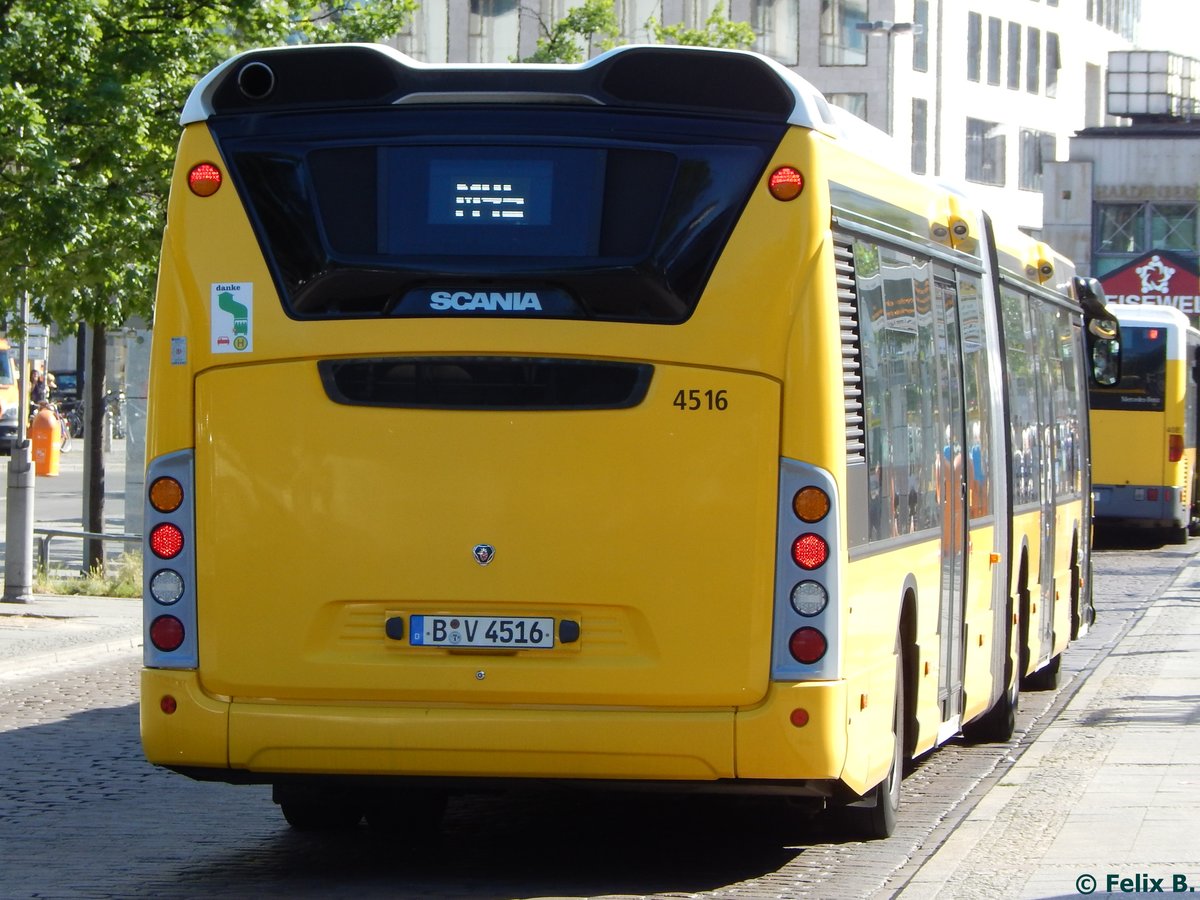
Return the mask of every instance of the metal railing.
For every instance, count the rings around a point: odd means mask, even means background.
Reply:
[[[107,542],[114,541],[135,544],[140,544],[143,536],[139,534],[121,534],[103,533],[74,530],[65,530],[41,528],[34,528],[34,537],[37,547],[38,570],[43,572],[48,571],[49,550],[51,540],[55,538],[72,538],[86,541],[90,539]]]

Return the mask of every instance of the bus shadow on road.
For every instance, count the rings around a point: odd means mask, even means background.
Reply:
[[[821,843],[837,837],[823,830],[823,821],[774,799],[555,791],[454,796],[439,834],[418,842],[373,832],[365,824],[344,832],[294,832],[285,822],[267,787],[200,783],[146,763],[140,748],[136,704],[72,713],[61,719],[21,725],[18,712],[0,723],[0,756],[9,761],[4,778],[5,812],[0,821],[0,843],[11,856],[5,867],[5,887],[21,893],[105,892],[128,897],[354,896],[359,897],[453,896],[458,897],[571,896],[705,892],[751,880],[792,884],[804,875],[804,856],[815,846],[813,869],[837,847]],[[55,866],[40,865],[41,850],[54,845]]]
[[[1145,550],[1160,550],[1169,555],[1185,557],[1193,554],[1185,545],[1167,543],[1165,536],[1160,530],[1117,527],[1119,526],[1096,524],[1093,531],[1093,548],[1098,551]]]
[[[427,895],[477,897],[632,895],[703,892],[771,875],[791,864],[818,835],[805,817],[791,819],[779,803],[712,797],[578,793],[566,790],[452,797],[441,832],[429,838],[405,844],[362,826],[350,832],[314,835],[282,829],[271,851],[289,858],[289,875],[305,893],[317,896],[330,889],[354,884],[359,896],[379,889],[381,896]]]

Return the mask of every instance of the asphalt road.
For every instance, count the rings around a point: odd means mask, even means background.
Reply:
[[[198,783],[145,763],[139,744],[136,699],[139,655],[134,649],[35,676],[0,679],[0,895],[7,897],[604,897],[892,897],[1033,740],[1200,547],[1195,540],[1188,547],[1110,545],[1096,556],[1097,627],[1067,652],[1060,691],[1022,695],[1017,738],[1006,744],[971,744],[957,740],[919,760],[905,780],[898,832],[889,840],[864,843],[840,837],[823,818],[810,819],[775,801],[722,798],[568,793],[470,795],[453,798],[440,837],[418,846],[365,829],[335,835],[298,834],[287,827],[265,788]]]

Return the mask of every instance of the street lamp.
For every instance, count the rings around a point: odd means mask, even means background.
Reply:
[[[871,35],[885,35],[887,39],[886,84],[885,91],[887,132],[894,136],[893,105],[892,95],[893,87],[893,37],[898,34],[910,34],[916,36],[922,34],[924,29],[921,24],[910,22],[893,22],[886,19],[855,23],[856,30]]]

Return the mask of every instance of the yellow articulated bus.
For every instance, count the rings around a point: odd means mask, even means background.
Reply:
[[[1112,306],[1122,327],[1121,380],[1114,386],[1093,385],[1091,392],[1095,509],[1096,523],[1159,530],[1171,543],[1186,543],[1189,534],[1200,534],[1200,500],[1197,493],[1197,379],[1200,362],[1200,333],[1179,309],[1163,306]]]
[[[1066,262],[1018,233],[998,243],[987,215],[956,193],[889,168],[796,74],[756,54],[677,47],[622,47],[580,66],[433,66],[374,45],[250,51],[211,72],[188,99],[165,232],[155,317],[148,450],[142,739],[149,760],[200,779],[268,784],[293,827],[428,828],[449,791],[552,783],[779,794],[838,808],[858,834],[884,836],[894,827],[904,761],[959,734],[1008,739],[1020,680],[1053,667],[1074,626],[1090,620],[1085,383],[1116,348],[1103,304]],[[274,410],[269,437],[255,411],[266,397]]]

